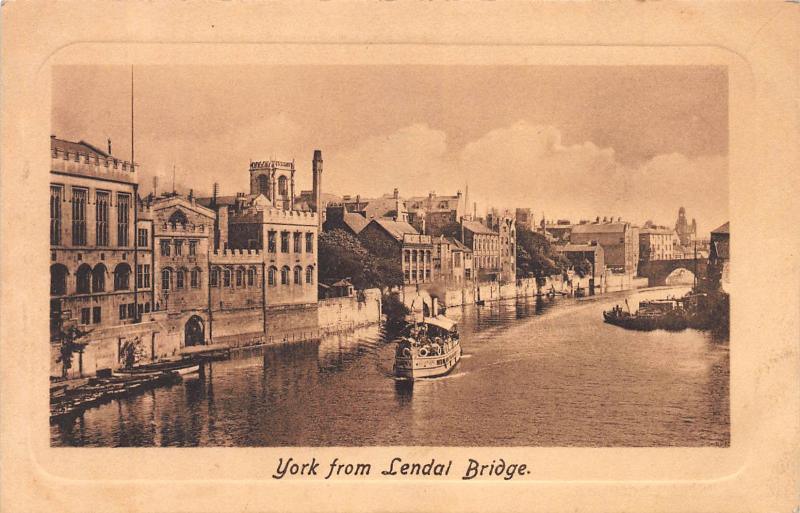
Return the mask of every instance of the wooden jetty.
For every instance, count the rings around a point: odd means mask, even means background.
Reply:
[[[125,397],[159,386],[173,384],[181,381],[180,375],[174,371],[166,371],[161,373],[129,376],[116,376],[96,378],[91,378],[84,384],[70,389],[67,384],[55,384],[51,386],[50,409],[50,421],[54,422],[75,416],[88,409],[118,398]]]

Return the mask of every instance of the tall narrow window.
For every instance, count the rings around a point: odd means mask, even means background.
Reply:
[[[130,195],[121,193],[117,193],[117,238],[118,246],[124,247],[129,245],[129,225]]]
[[[198,288],[199,286],[199,281],[200,271],[196,268],[191,270],[190,284],[192,288]]]
[[[147,228],[138,228],[138,247],[145,248],[149,247],[149,236]]]
[[[255,276],[256,272],[254,268],[249,268],[247,271],[247,285],[249,286],[253,286],[255,282]]]
[[[305,236],[305,240],[306,252],[309,253],[313,253],[314,249],[313,248],[313,233],[306,233]]]
[[[188,244],[188,252],[189,256],[196,256],[197,241],[195,240],[190,240]]]
[[[276,251],[276,232],[272,231],[268,232],[268,252],[271,253],[275,253]]]
[[[279,195],[285,196],[288,195],[287,179],[286,176],[280,176],[278,180],[278,191]]]
[[[210,272],[209,285],[212,287],[217,287],[219,283],[219,271],[217,268],[213,268]]]
[[[137,264],[137,288],[150,288],[150,264]]]
[[[306,283],[309,284],[313,283],[313,267],[309,265],[306,269]]]
[[[174,242],[175,256],[182,256],[182,250],[183,240],[177,238]]]
[[[223,272],[223,286],[226,287],[231,287],[231,270],[229,269],[224,269]]]
[[[162,290],[169,290],[171,287],[171,273],[170,269],[163,269],[162,271],[161,282],[162,280],[161,286]]]
[[[268,271],[268,285],[271,286],[275,286],[276,284],[276,275],[277,269],[274,267],[270,267]]]
[[[96,200],[95,204],[96,208],[96,212],[95,216],[96,222],[96,246],[109,246],[109,193],[105,191],[96,191]]]
[[[176,289],[180,289],[184,288],[185,283],[184,285],[185,274],[184,270],[180,269],[176,271]]]
[[[295,232],[293,235],[293,251],[296,253],[301,253],[302,251],[302,234],[299,232]]]
[[[260,175],[257,179],[258,185],[258,189],[259,193],[265,195],[263,196],[269,197],[269,183],[267,175]]]
[[[281,285],[285,285],[289,284],[289,277],[290,271],[289,267],[285,266],[281,269]]]
[[[302,268],[298,266],[296,266],[293,273],[294,277],[294,284],[301,284],[302,282]]]
[[[289,232],[283,231],[285,232],[281,232],[281,252],[284,253],[288,253],[289,251]]]
[[[62,215],[61,210],[61,203],[63,200],[63,186],[50,185],[50,241],[51,245],[59,245],[61,242],[61,219]]]
[[[87,197],[88,193],[86,189],[72,188],[72,243],[76,246],[86,246],[86,211]]]
[[[94,307],[93,308],[93,317],[92,322],[95,324],[99,324],[101,321],[101,308],[100,306],[96,306]]]
[[[236,287],[242,287],[243,283],[244,276],[244,273],[242,269],[238,269],[237,268],[235,277],[236,283]]]
[[[161,240],[160,243],[160,252],[161,256],[170,256],[171,250],[171,245],[169,240]]]

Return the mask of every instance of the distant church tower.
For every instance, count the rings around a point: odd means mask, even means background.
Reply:
[[[317,214],[318,220],[318,227],[320,233],[322,230],[323,217],[324,209],[322,204],[321,191],[321,184],[323,168],[323,161],[321,153],[321,150],[314,150],[312,165],[312,177],[313,183],[312,187],[313,203],[313,211]]]
[[[696,238],[696,233],[697,229],[696,220],[692,219],[691,226],[687,221],[684,207],[679,207],[678,218],[675,226],[675,230],[682,246],[689,246],[692,241]]]

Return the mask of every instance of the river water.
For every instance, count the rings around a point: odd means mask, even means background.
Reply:
[[[728,446],[729,442],[729,343],[713,339],[710,334],[693,330],[674,333],[629,331],[603,323],[601,311],[627,299],[634,306],[640,299],[679,294],[686,288],[654,291],[617,293],[591,299],[515,300],[448,310],[447,315],[459,321],[464,358],[447,377],[409,383],[395,380],[391,374],[394,346],[376,326],[314,342],[241,351],[228,361],[214,362],[205,377],[190,377],[181,383],[91,409],[76,419],[51,427],[51,445],[59,446],[359,446],[363,445],[488,446]]]

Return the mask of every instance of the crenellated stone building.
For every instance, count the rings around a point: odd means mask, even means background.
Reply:
[[[103,341],[115,346],[122,338],[148,334],[152,327],[142,319],[152,310],[152,212],[137,202],[137,164],[116,157],[84,141],[72,142],[51,136],[50,195],[50,331],[53,359],[57,358],[61,332],[74,326],[89,333],[82,341],[89,344],[72,370],[80,371],[82,367],[91,367]]]
[[[120,349],[128,341],[135,341],[139,359],[151,360],[176,355],[185,347],[201,344],[262,340],[300,329],[317,329],[317,242],[322,166],[321,152],[315,150],[313,164],[315,182],[312,201],[294,209],[294,163],[271,161],[250,164],[251,192],[230,197],[193,198],[171,193],[139,200],[136,166],[82,141],[76,143],[51,137],[50,233],[51,249],[51,371],[57,374],[61,334],[72,325],[89,333],[82,341],[88,343],[71,374],[93,373],[96,369],[120,366]]]

